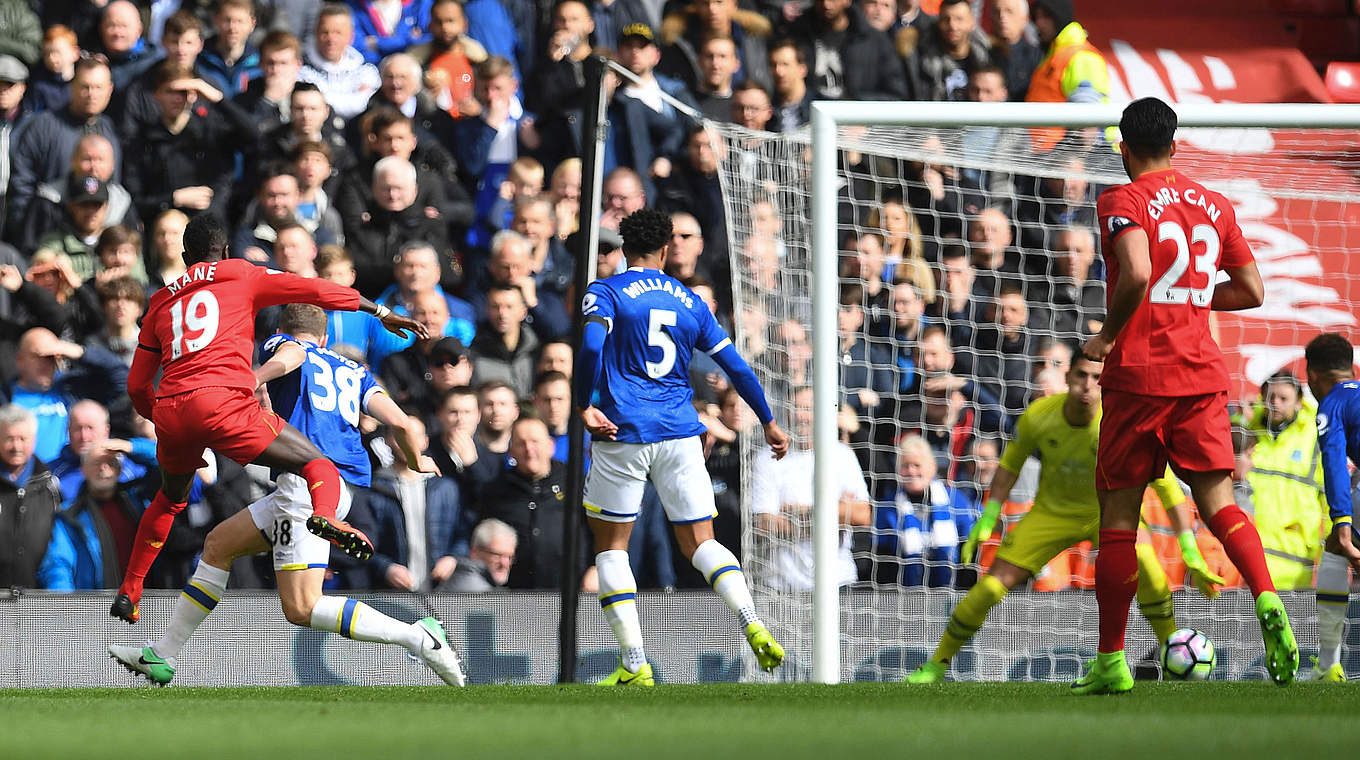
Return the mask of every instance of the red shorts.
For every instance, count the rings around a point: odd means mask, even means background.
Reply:
[[[252,394],[240,389],[215,387],[200,389],[156,400],[153,415],[157,436],[157,456],[162,470],[174,474],[188,474],[203,466],[203,449],[209,448],[243,465],[248,464],[259,456],[279,434],[287,422],[272,412],[266,412]]]
[[[1169,461],[1178,470],[1200,472],[1233,469],[1234,457],[1231,442],[1227,392],[1181,397],[1159,397],[1114,390],[1104,390],[1102,394],[1102,415],[1097,459],[1096,486],[1100,491],[1144,486],[1164,473]]]

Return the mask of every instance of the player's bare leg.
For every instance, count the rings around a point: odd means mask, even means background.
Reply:
[[[109,654],[131,672],[143,675],[153,682],[164,685],[174,676],[177,656],[188,639],[217,605],[225,591],[232,562],[238,557],[268,551],[270,546],[256,527],[248,510],[241,510],[209,532],[198,566],[176,602],[169,626],[161,638],[142,647],[109,645]]]
[[[599,684],[607,686],[654,686],[652,670],[646,659],[642,633],[636,605],[636,582],[630,566],[627,549],[633,525],[632,521],[614,522],[588,516],[587,521],[593,536],[596,553],[595,562],[598,580],[598,597],[604,615],[620,645],[620,663],[618,668]]]
[[[729,607],[738,618],[759,666],[768,672],[781,665],[785,657],[784,649],[774,638],[759,617],[738,559],[725,547],[715,540],[711,518],[693,522],[674,524],[673,529],[680,549]]]
[[[353,640],[400,645],[423,660],[446,684],[460,686],[465,684],[465,676],[457,653],[439,621],[432,616],[410,624],[403,623],[358,601],[341,596],[328,596],[321,593],[326,568],[276,571],[280,599],[285,618],[294,625],[340,634]]]
[[[110,615],[132,624],[139,620],[139,605],[145,579],[171,529],[175,517],[185,508],[195,474],[180,474],[169,473],[161,469],[162,485],[139,521],[132,553],[123,579],[110,610]]]
[[[1196,504],[1209,529],[1222,544],[1228,556],[1246,581],[1256,600],[1256,610],[1266,648],[1266,667],[1273,681],[1282,687],[1295,681],[1299,663],[1299,653],[1286,611],[1275,589],[1265,561],[1263,547],[1256,527],[1234,501],[1229,470],[1216,470],[1207,472],[1188,471],[1181,473],[1189,484]]]
[[[1101,509],[1101,525],[1095,579],[1099,616],[1099,639],[1097,655],[1087,673],[1070,686],[1073,694],[1104,694],[1125,692],[1132,689],[1133,681],[1124,653],[1124,641],[1130,605],[1136,594],[1139,578],[1139,571],[1135,546],[1144,485],[1134,487],[1097,491]]]
[[[905,679],[907,683],[918,684],[936,683],[942,680],[950,662],[962,647],[974,636],[984,623],[991,609],[1002,601],[1010,590],[1026,581],[1032,576],[1033,572],[1001,559],[995,559],[990,568],[955,606],[948,621],[945,632],[930,659],[921,665]]]
[[[285,618],[295,625],[337,633],[352,639],[400,645],[425,661],[445,682],[461,686],[464,680],[461,665],[439,622],[431,618],[412,624],[401,623],[359,602],[343,597],[322,596],[325,567],[276,571],[278,590]],[[109,648],[110,654],[127,668],[163,685],[174,675],[175,659],[191,636],[220,601],[228,581],[231,563],[237,558],[270,551],[270,547],[247,510],[242,510],[215,528],[208,536],[198,567],[177,602],[166,632],[160,639],[141,648],[114,645]]]
[[[308,530],[342,549],[346,554],[362,560],[368,559],[373,553],[372,542],[360,531],[335,517],[343,484],[337,469],[311,441],[290,425],[284,424],[278,435],[256,459],[255,463],[297,474],[306,480],[314,512],[307,522]]]

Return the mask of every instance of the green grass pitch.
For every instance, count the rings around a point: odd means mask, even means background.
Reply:
[[[1350,748],[1360,706],[1360,685],[1305,683],[1282,689],[1263,683],[1139,683],[1134,693],[1117,697],[1075,698],[1060,684],[952,684],[930,687],[862,683],[836,686],[731,684],[607,690],[584,686],[553,687],[387,688],[351,687],[281,688],[56,689],[0,691],[0,758],[280,758],[284,760],[429,757],[448,758],[686,758],[826,758],[848,760],[913,756],[933,760],[1030,757],[1065,757],[1231,760],[1325,757]]]

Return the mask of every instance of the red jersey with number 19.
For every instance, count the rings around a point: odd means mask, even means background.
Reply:
[[[142,325],[137,348],[160,355],[162,376],[155,395],[159,399],[204,388],[237,388],[253,393],[256,383],[252,368],[255,315],[259,309],[275,304],[309,303],[331,310],[355,310],[361,301],[358,291],[320,279],[312,279],[261,267],[239,258],[194,264],[184,274],[152,295]],[[129,392],[136,403],[139,390],[149,402],[149,376],[142,383],[136,360],[129,381]]]
[[[1151,265],[1149,287],[1143,302],[1120,334],[1106,360],[1100,383],[1105,388],[1153,396],[1183,397],[1228,391],[1229,377],[1221,351],[1210,334],[1209,316],[1218,270],[1249,266],[1254,259],[1238,225],[1232,204],[1224,197],[1171,168],[1145,173],[1132,183],[1107,189],[1098,199],[1098,215],[1108,275],[1107,300],[1112,299],[1120,272],[1113,245],[1120,236],[1140,228],[1148,237]]]

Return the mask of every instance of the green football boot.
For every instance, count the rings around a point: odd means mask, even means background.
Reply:
[[[650,687],[655,686],[652,667],[648,664],[644,664],[636,673],[628,671],[621,663],[612,674],[596,684],[602,686],[627,686]]]
[[[1346,673],[1343,666],[1339,663],[1335,663],[1331,666],[1325,669],[1319,666],[1317,657],[1312,657],[1312,666],[1309,670],[1309,680],[1334,683],[1343,683],[1347,681]]]
[[[758,622],[753,622],[748,625],[745,632],[747,640],[754,653],[760,668],[767,672],[771,672],[782,664],[785,658],[785,651],[764,625]]]
[[[1264,592],[1256,600],[1256,611],[1266,648],[1266,666],[1272,681],[1281,686],[1287,686],[1295,680],[1299,666],[1300,657],[1296,641],[1291,628],[1286,611],[1278,595],[1273,592]]]
[[[172,681],[175,671],[175,660],[158,657],[149,644],[142,648],[122,645],[110,645],[108,649],[109,655],[131,673],[145,677],[149,681],[163,687]]]
[[[907,684],[934,684],[943,681],[948,664],[931,660],[921,664],[918,668],[904,679]]]
[[[1070,691],[1075,695],[1114,694],[1130,692],[1134,685],[1134,679],[1130,671],[1123,650],[1117,652],[1101,653],[1087,663],[1088,669],[1083,676],[1071,684]]]

